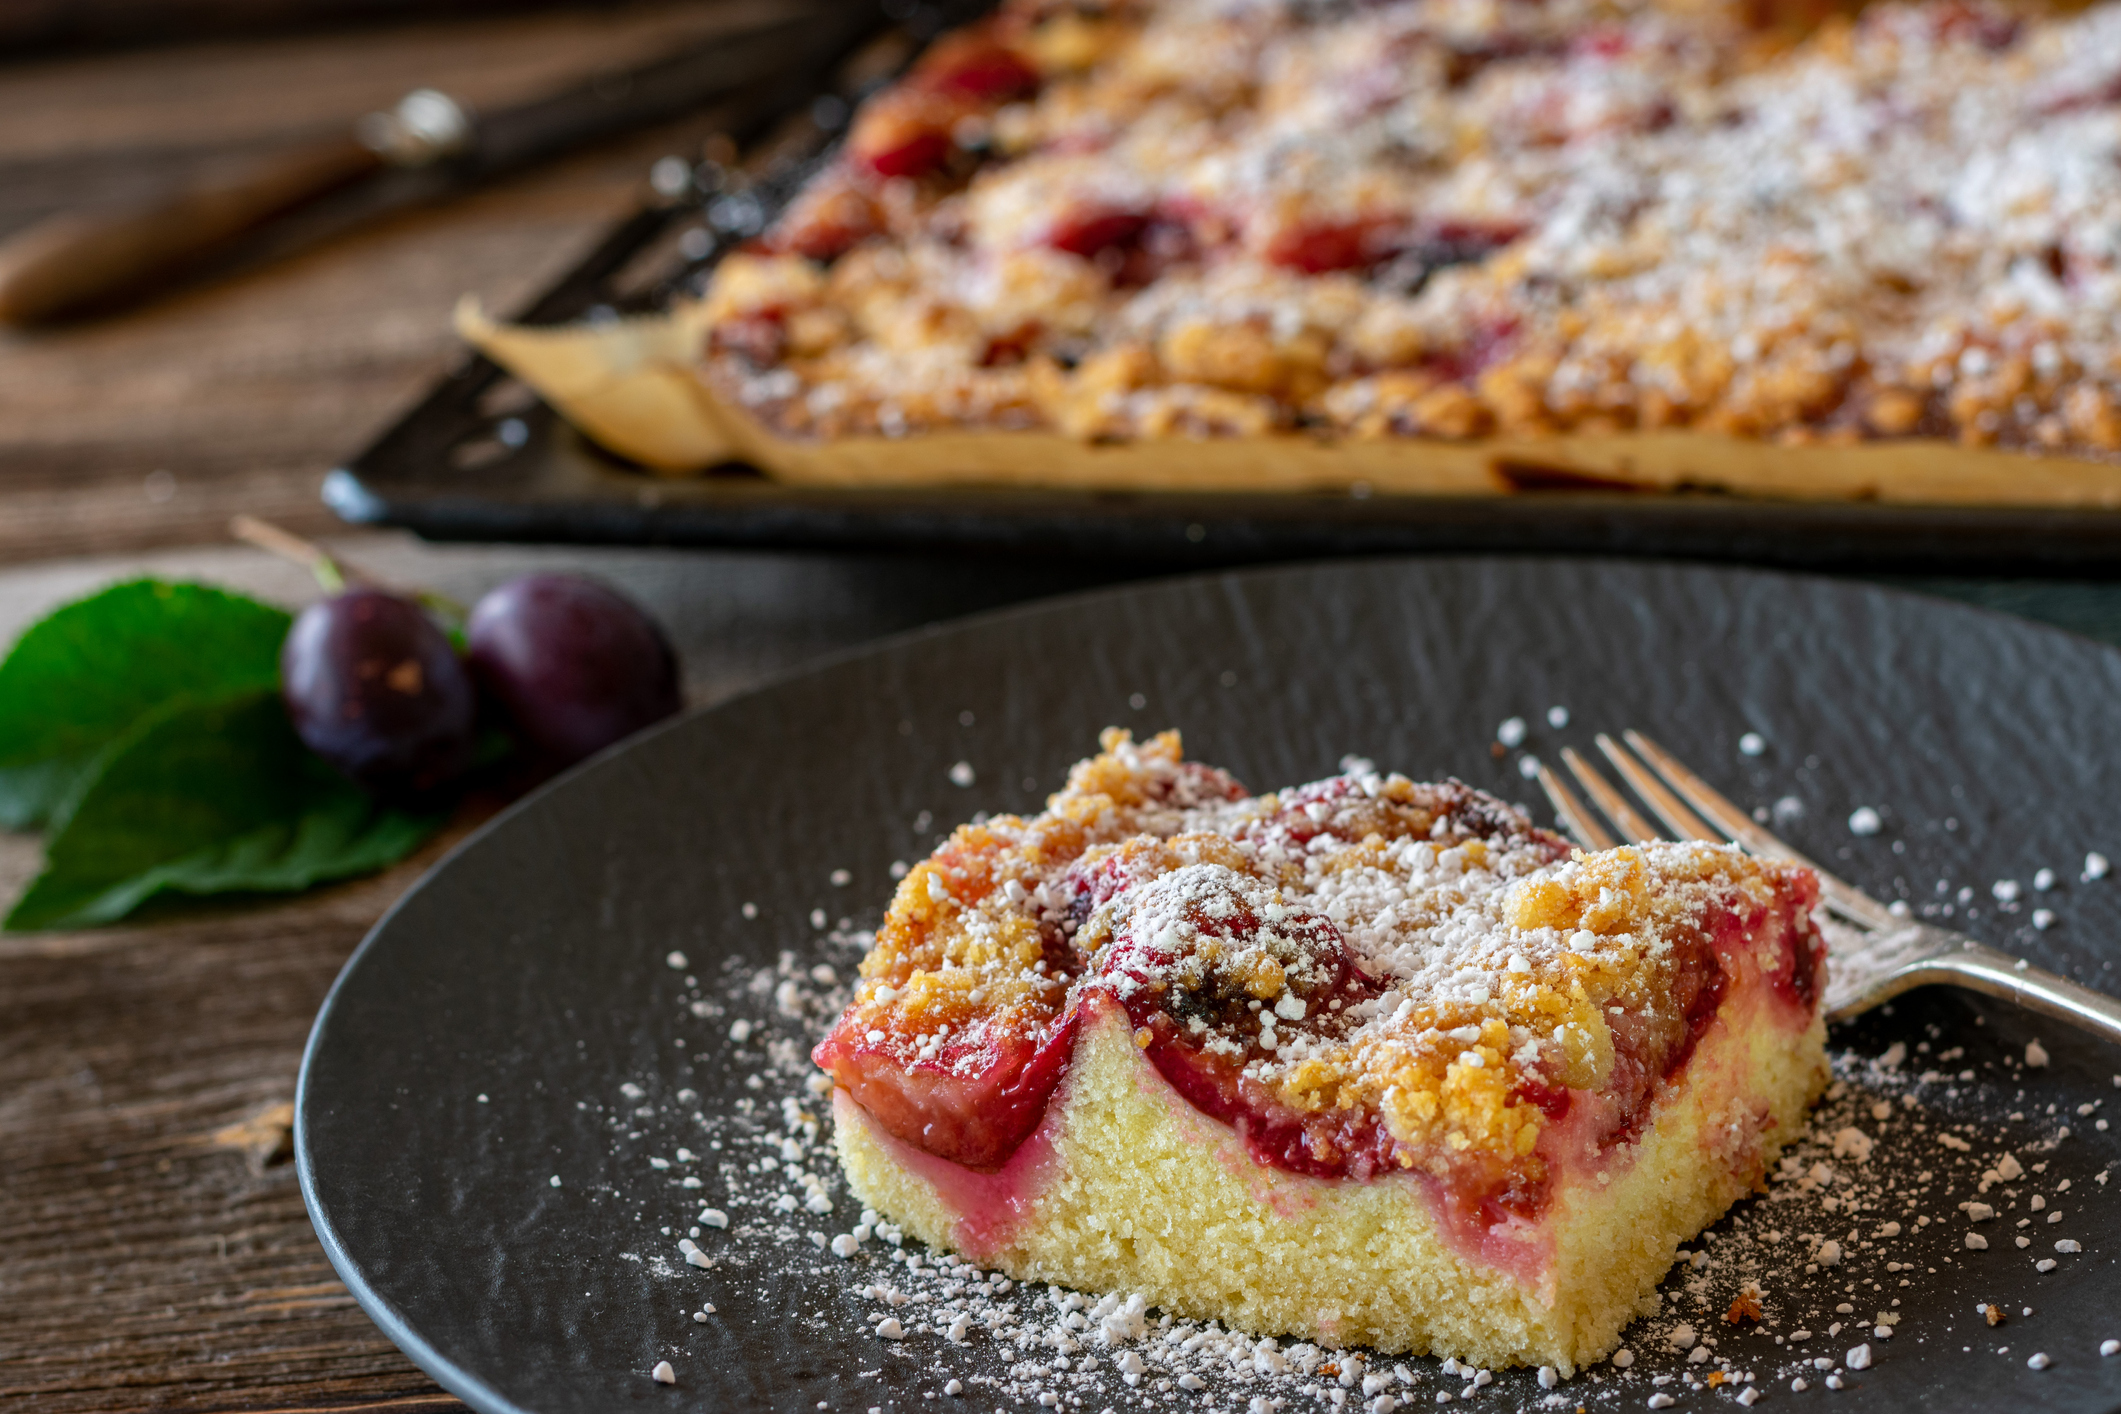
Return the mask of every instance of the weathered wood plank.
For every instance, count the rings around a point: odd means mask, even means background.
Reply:
[[[281,1158],[254,1171],[244,1150],[215,1140],[216,1133],[288,1100],[308,1020],[347,953],[379,911],[443,845],[437,841],[417,860],[379,877],[325,892],[298,904],[221,911],[165,925],[89,935],[7,939],[0,951],[0,1227],[0,1402],[18,1398],[48,1410],[206,1409],[329,1404],[428,1409],[449,1401],[375,1330],[334,1277],[307,1224],[291,1165]]]
[[[386,874],[288,901],[169,909],[153,924],[73,934],[0,936],[0,1400],[57,1411],[343,1408],[415,1410],[453,1404],[386,1342],[335,1280],[311,1232],[271,1117],[291,1100],[306,1028],[332,978],[364,931],[448,841]],[[466,601],[517,572],[561,565],[599,575],[638,598],[671,629],[695,701],[724,695],[833,650],[944,617],[1126,574],[1127,568],[857,556],[424,546],[404,536],[369,534],[332,542],[371,571],[396,583],[425,585]],[[304,573],[240,546],[66,562],[0,573],[0,645],[49,607],[142,570],[214,581],[294,605],[315,592]],[[0,902],[13,897],[38,864],[35,840],[0,834]]]
[[[324,471],[370,438],[462,352],[449,323],[458,296],[473,291],[505,310],[551,281],[638,198],[649,162],[668,151],[696,151],[714,124],[707,116],[621,139],[434,209],[403,212],[274,264],[191,286],[122,316],[47,332],[0,332],[0,563],[217,539],[229,514],[244,509],[316,531],[332,524],[316,497]],[[715,0],[507,20],[407,26],[349,35],[203,45],[10,66],[0,73],[0,233],[64,203],[129,198],[171,179],[338,127],[422,82],[447,86],[479,104],[499,104],[785,11],[787,0]]]
[[[292,901],[178,911],[157,923],[97,933],[0,939],[0,1403],[57,1411],[262,1409],[433,1410],[457,1405],[379,1335],[334,1277],[309,1228],[290,1165],[229,1132],[289,1102],[309,1019],[355,941],[447,841],[387,874]],[[243,509],[317,532],[335,528],[315,497],[322,472],[375,431],[457,354],[448,312],[466,289],[505,309],[548,281],[633,200],[652,157],[698,144],[708,127],[699,121],[613,143],[442,208],[405,213],[271,267],[187,289],[122,318],[34,335],[0,334],[0,562],[221,540],[228,515]],[[0,232],[68,203],[122,199],[337,125],[421,82],[449,86],[479,104],[497,104],[601,67],[636,61],[766,8],[740,3],[667,4],[15,64],[0,72]],[[0,579],[0,642],[45,608],[133,567],[109,560]],[[234,551],[161,564],[294,600],[302,577]],[[772,616],[699,684],[708,691],[776,666]],[[0,835],[0,897],[12,897],[37,866],[34,840]],[[462,569],[427,581],[471,591],[510,567],[467,550]],[[394,569],[425,575],[394,542],[370,548]],[[816,633],[795,632],[786,650],[817,652]],[[825,614],[827,644],[857,626]]]

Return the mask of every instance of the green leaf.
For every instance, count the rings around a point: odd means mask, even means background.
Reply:
[[[275,689],[252,691],[209,703],[180,698],[162,706],[105,749],[92,774],[55,819],[44,869],[8,915],[3,926],[16,931],[87,926],[116,920],[158,893],[208,894],[235,891],[287,891],[379,869],[403,857],[437,831],[445,816],[410,813],[381,805],[302,748]]]
[[[203,585],[143,579],[119,584],[55,611],[24,633],[0,665],[0,828],[27,828],[46,822],[86,775],[99,754],[150,712],[179,697],[210,699],[278,684],[278,653],[291,621],[286,611]]]

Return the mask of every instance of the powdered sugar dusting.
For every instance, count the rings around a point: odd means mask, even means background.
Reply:
[[[2121,7],[2029,20],[1970,4],[1876,5],[1769,59],[1740,6],[1551,1],[1534,7],[1417,0],[1368,5],[1167,0],[1099,8],[1108,25],[1048,66],[1045,4],[1006,6],[1048,86],[981,121],[957,179],[871,192],[837,168],[793,224],[800,228],[830,195],[866,204],[869,234],[822,271],[797,254],[729,261],[712,290],[720,383],[794,431],[827,436],[956,426],[1051,427],[1076,436],[1252,435],[1298,427],[1331,435],[1457,438],[1683,427],[1802,443],[1913,435],[2097,457],[2121,447],[2113,323],[2121,304],[2121,109]],[[787,329],[759,365],[759,324]]]
[[[1537,1148],[1549,1117],[1537,1096],[1624,1080],[1604,1123],[1617,1134],[1649,1103],[1649,1085],[1692,1052],[1695,998],[1722,985],[1716,946],[1736,947],[1779,1007],[1770,1023],[1801,1029],[1810,1022],[1820,944],[1808,916],[1814,884],[1805,872],[1704,844],[1659,844],[1582,858],[1515,808],[1455,781],[1424,785],[1351,759],[1340,776],[1253,796],[1224,772],[1185,760],[1175,731],[1141,743],[1113,728],[1038,816],[998,816],[962,828],[905,876],[868,957],[850,1009],[819,1059],[886,1128],[931,1153],[979,1168],[1000,1163],[1034,1123],[1045,1092],[994,1090],[997,1047],[1038,1054],[1091,992],[1118,995],[1156,1064],[1194,1068],[1180,1051],[1208,1058],[1199,1080],[1235,1097],[1227,1068],[1256,1088],[1243,1103],[1280,1134],[1254,1156],[1332,1175],[1418,1167],[1474,1193],[1511,1190],[1530,1208],[1543,1202],[1548,1159]],[[986,1092],[936,1089],[935,1068]],[[917,1084],[896,1079],[914,1065],[931,1068]]]
[[[2098,1260],[2086,1215],[2110,1200],[2104,1141],[2071,1132],[2085,1124],[2054,1068],[2027,1065],[2025,1038],[1877,1017],[1833,1058],[1836,1082],[1759,1197],[1742,1203],[1680,1256],[1658,1297],[1610,1360],[1567,1381],[1542,1370],[1495,1371],[1255,1338],[1209,1323],[1170,1318],[1128,1293],[1079,1293],[1017,1283],[907,1241],[887,1220],[852,1207],[833,1154],[828,1086],[806,1055],[851,996],[844,979],[874,937],[855,927],[815,934],[794,902],[755,925],[798,942],[769,965],[729,960],[717,976],[686,975],[680,1015],[689,1046],[588,1105],[601,1113],[641,1223],[641,1241],[624,1257],[645,1264],[692,1315],[696,1342],[662,1350],[678,1380],[726,1356],[724,1313],[772,1298],[794,1275],[825,1282],[832,1296],[815,1318],[874,1347],[863,1368],[884,1408],[961,1395],[975,1408],[1375,1409],[1476,1399],[1518,1409],[1636,1409],[1653,1395],[1785,1399],[1794,1382],[1839,1387],[1889,1375],[1896,1362],[2022,1361],[2037,1341],[2058,1367],[2098,1357],[2039,1340],[2043,1286],[2071,1263]],[[1959,1318],[1902,1319],[1915,1289],[1948,1292]],[[688,1068],[718,1075],[712,1099],[670,1084]],[[1968,1232],[1986,1234],[1986,1250],[1964,1247]],[[1354,892],[1381,902],[1377,879]],[[1179,812],[1228,807],[1199,799]]]
[[[1018,1283],[907,1241],[883,1218],[852,1208],[834,1159],[824,1081],[805,1058],[848,994],[812,977],[820,961],[838,970],[871,941],[864,931],[838,932],[765,968],[732,961],[685,1000],[696,1063],[726,1063],[732,1075],[717,1103],[644,1072],[641,1099],[613,1094],[603,1105],[614,1151],[635,1163],[629,1196],[640,1204],[642,1242],[631,1253],[702,1317],[695,1344],[663,1351],[678,1373],[724,1357],[722,1314],[769,1295],[795,1273],[827,1279],[838,1296],[819,1317],[873,1342],[877,1402],[939,1395],[953,1380],[975,1407],[1105,1408],[1164,1407],[1374,1409],[1379,1396],[1422,1406],[1469,1397],[1514,1409],[1639,1409],[1653,1392],[1786,1395],[1790,1381],[1872,1378],[1901,1360],[1990,1359],[2040,1318],[2034,1264],[2089,1260],[2053,1244],[2081,1241],[2083,1209],[2110,1201],[2097,1156],[2064,1134],[2069,1113],[2045,1093],[2057,1087],[1999,1043],[1978,1057],[1935,1025],[1834,1056],[1836,1080],[1803,1138],[1786,1153],[1762,1197],[1745,1202],[1681,1254],[1657,1301],[1608,1362],[1549,1387],[1535,1370],[1494,1371],[1251,1337],[1210,1323],[1171,1318],[1126,1293],[1079,1293]],[[1948,1326],[1903,1323],[1900,1304],[1913,1286],[1958,1292],[1967,1317]],[[1975,1227],[2003,1234],[1984,1252],[1965,1251],[1959,1239]],[[1992,1330],[1974,1307],[2001,1300],[2011,1325]],[[750,1042],[728,1042],[731,1021],[752,1021]],[[683,1145],[691,1161],[654,1168]],[[701,1177],[702,1191],[681,1188],[683,1174]]]

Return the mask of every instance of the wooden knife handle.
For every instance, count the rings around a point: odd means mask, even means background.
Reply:
[[[349,136],[280,154],[227,179],[195,185],[146,203],[109,210],[60,213],[39,222],[0,243],[0,321],[23,325],[54,319],[112,302],[191,266],[271,218],[378,170],[383,159]]]

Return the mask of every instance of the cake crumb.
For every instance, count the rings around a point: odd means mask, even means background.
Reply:
[[[807,1051],[849,996],[848,963],[869,941],[843,921],[838,932],[790,942],[802,951],[731,964],[723,995],[698,992],[701,1039],[755,1083],[703,1119],[698,1094],[634,1085],[608,1115],[620,1173],[675,1190],[677,1177],[643,1162],[682,1141],[699,1149],[707,1192],[677,1195],[701,1226],[731,1231],[716,1242],[716,1276],[684,1274],[701,1285],[720,1284],[799,1251],[809,1271],[836,1273],[866,1336],[935,1363],[927,1391],[986,1395],[1015,1408],[1052,1393],[1051,1408],[1137,1407],[1197,1391],[1217,1407],[1365,1412],[1387,1397],[1399,1411],[1431,1400],[1610,1411],[1661,1394],[1675,1408],[1689,1391],[1724,1390],[1745,1409],[1781,1382],[1797,1391],[1871,1368],[1880,1347],[1867,1342],[1835,1360],[1810,1354],[1808,1323],[1829,1340],[1826,1311],[1852,1318],[1866,1284],[1890,1307],[1894,1288],[1996,1277],[1967,1260],[1952,1263],[1952,1211],[2010,1224],[2030,1209],[2044,1218],[2067,1173],[2105,1173],[2055,1157],[2041,1205],[2017,1185],[2029,1173],[2005,1142],[2043,1158],[2053,1142],[2001,1124],[2013,1103],[2037,1123],[2051,1096],[2011,1095],[2009,1085],[2032,1083],[2005,1053],[1963,1055],[1954,1036],[1911,1028],[1881,1054],[1833,1054],[1834,1087],[1762,1180],[1763,1197],[1699,1237],[1626,1333],[1632,1343],[1576,1375],[1570,1398],[1544,1394],[1562,1381],[1532,1368],[1485,1386],[1471,1365],[1445,1390],[1421,1389],[1436,1363],[1386,1368],[1351,1354],[1257,1340],[1209,1323],[1141,1311],[1141,1332],[1108,1352],[1100,1331],[1128,1298],[1014,1283],[948,1252],[892,1243],[879,1213],[825,1244],[843,1260],[826,1263],[787,1221],[817,1198],[848,1203],[834,1154],[828,1083],[819,1087]],[[1875,1327],[1850,1319],[1848,1333],[1890,1339],[1898,1310],[1879,1310]],[[752,1022],[741,1050],[725,1042],[739,1016]],[[1902,1338],[1938,1342],[1917,1316]],[[1953,1291],[1957,1310],[1995,1306]],[[2121,1354],[2119,1339],[2100,1344],[2101,1354]],[[1820,1271],[1802,1278],[1807,1251]],[[687,1324],[706,1325],[709,1302]]]

